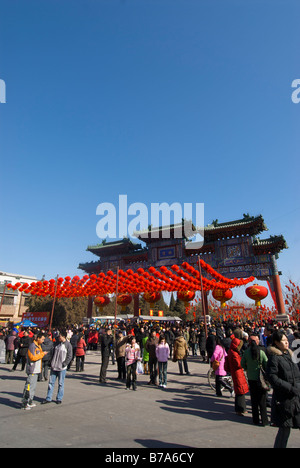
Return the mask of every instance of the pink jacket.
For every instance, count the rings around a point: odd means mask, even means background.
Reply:
[[[165,344],[160,344],[156,346],[156,356],[158,361],[161,362],[167,362],[170,355],[170,351],[169,346],[166,342]]]
[[[133,364],[135,362],[140,359],[140,348],[138,344],[135,344],[133,348],[129,343],[126,347],[125,352],[125,362],[126,366]]]
[[[211,362],[217,360],[220,362],[220,366],[219,367],[215,372],[216,375],[222,376],[226,376],[227,374],[224,368],[225,360],[225,356],[226,358],[227,354],[225,350],[222,346],[218,345],[217,345],[211,358]]]

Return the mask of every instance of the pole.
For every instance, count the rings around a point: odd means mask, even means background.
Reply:
[[[117,315],[117,302],[118,290],[119,272],[119,265],[117,268],[116,289],[115,306],[115,314],[114,331],[114,347],[116,344],[116,333]]]
[[[4,299],[4,297],[6,289],[7,282],[5,282],[4,285],[4,287],[1,300],[0,309],[0,313],[1,311]]]
[[[51,332],[52,327],[52,323],[54,311],[55,304],[57,291],[58,281],[58,277],[59,277],[57,274],[56,281],[54,296],[53,301],[51,314],[50,319],[49,332]]]
[[[207,339],[208,334],[207,330],[206,311],[206,307],[204,297],[203,285],[202,278],[202,272],[200,258],[198,255],[198,266],[200,275],[201,293],[202,310],[203,312],[204,318],[205,334]]]
[[[18,318],[20,317],[20,313],[22,300],[23,293],[22,290],[19,297],[19,301],[18,314]],[[22,318],[21,319],[22,321]]]

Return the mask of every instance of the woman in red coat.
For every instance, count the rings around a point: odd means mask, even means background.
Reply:
[[[82,372],[84,369],[84,365],[86,349],[86,345],[85,341],[83,337],[83,333],[80,333],[79,336],[77,343],[76,353],[76,372]]]
[[[235,412],[239,415],[243,415],[246,411],[246,406],[245,395],[249,390],[248,384],[245,376],[243,368],[241,366],[241,356],[240,352],[243,345],[242,336],[242,332],[240,329],[236,329],[231,337],[232,341],[228,353],[228,364],[230,373],[232,377],[234,387],[235,395]]]
[[[99,339],[99,334],[97,330],[95,329],[91,329],[88,336],[88,349],[95,350],[97,350],[97,346]]]

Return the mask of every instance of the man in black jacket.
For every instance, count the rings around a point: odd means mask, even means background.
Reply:
[[[170,326],[167,325],[166,327],[165,336],[166,342],[169,346],[170,350],[170,358],[168,359],[172,359],[172,355],[175,338],[175,335],[171,329]]]
[[[53,354],[54,345],[52,340],[51,337],[51,333],[49,332],[47,336],[45,333],[45,339],[42,345],[42,350],[47,352],[47,353],[42,360],[42,368],[41,373],[38,378],[38,381],[43,381],[43,378],[46,382],[48,379],[49,369],[51,361]]]
[[[214,352],[216,345],[216,330],[213,328],[211,328],[209,332],[208,336],[206,340],[206,349],[208,357],[208,362],[210,362],[210,360]]]
[[[158,344],[159,339],[158,338],[155,330],[153,330],[150,337],[147,341],[145,346],[146,350],[149,354],[149,360],[150,380],[148,384],[158,385],[157,384],[157,374],[158,376],[157,367],[156,347]]]
[[[22,336],[19,341],[19,347],[16,359],[13,367],[10,371],[15,371],[19,362],[21,361],[21,370],[23,371],[25,368],[27,358],[28,348],[32,341],[27,330],[25,329]]]
[[[110,351],[112,345],[112,348],[114,344],[113,340],[112,331],[111,329],[107,329],[105,333],[101,335],[100,340],[102,358],[102,362],[100,372],[99,382],[101,383],[105,383],[107,382],[106,378],[106,374],[109,361]]]

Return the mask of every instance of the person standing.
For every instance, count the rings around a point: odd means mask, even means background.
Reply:
[[[167,384],[167,372],[168,360],[170,356],[170,349],[168,344],[165,338],[162,334],[159,339],[159,342],[156,348],[156,356],[158,361],[159,379],[159,386],[165,388],[166,388]]]
[[[70,339],[70,341],[72,348],[72,358],[68,366],[67,370],[71,370],[70,369],[74,360],[76,356],[77,342],[78,342],[79,332],[76,328],[75,330],[74,328],[72,336]]]
[[[204,326],[205,325],[201,324],[200,329],[198,336],[198,341],[200,354],[202,358],[202,362],[206,362],[206,338]]]
[[[233,393],[233,388],[223,379],[227,374],[224,367],[227,354],[222,342],[222,338],[217,335],[216,338],[216,346],[213,354],[211,358],[211,364],[215,361],[219,361],[219,367],[214,370],[215,375],[216,389],[216,396],[222,396],[222,387],[226,388],[232,395]]]
[[[263,350],[259,348],[259,336],[254,334],[249,336],[249,346],[245,351],[242,357],[241,365],[247,374],[250,393],[253,425],[259,425],[260,419],[263,426],[265,426],[269,424],[267,412],[267,391],[261,387],[259,378],[260,374],[260,365],[265,370],[266,370],[268,358]]]
[[[12,364],[14,360],[15,354],[15,346],[17,342],[17,333],[14,329],[5,339],[6,347],[6,363],[8,364]]]
[[[143,351],[142,358],[144,366],[144,371],[145,375],[149,375],[150,374],[149,365],[149,353],[146,348],[146,344],[149,338],[149,333],[147,329],[145,332],[145,336],[144,336],[142,341],[143,343]]]
[[[35,340],[29,345],[27,357],[27,364],[26,368],[27,378],[24,388],[22,401],[21,408],[25,410],[31,410],[35,406],[37,406],[33,402],[38,377],[41,372],[42,366],[42,358],[48,353],[43,351],[41,346],[44,341],[45,337],[42,333],[38,333]]]
[[[209,363],[210,361],[212,356],[216,345],[216,332],[215,328],[211,328],[209,331],[209,333],[206,339],[206,349],[208,360]]]
[[[105,383],[107,382],[106,378],[107,368],[108,366],[111,347],[113,347],[113,340],[112,331],[109,327],[105,332],[105,333],[101,335],[100,341],[101,349],[102,360],[100,372],[99,381],[101,383]]]
[[[92,327],[89,332],[88,337],[88,342],[87,340],[88,345],[88,349],[91,350],[96,351],[99,338],[99,335],[98,330]]]
[[[125,351],[125,360],[127,373],[126,388],[127,390],[130,389],[131,384],[134,391],[137,389],[136,383],[137,373],[137,363],[140,359],[140,348],[136,341],[136,337],[132,336],[130,341],[127,345]]]
[[[76,372],[81,372],[84,370],[84,366],[85,356],[87,346],[85,341],[84,338],[84,334],[80,333],[78,337],[77,345],[75,354],[76,356]]]
[[[183,367],[185,371],[188,376],[190,373],[188,369],[187,359],[188,353],[188,348],[186,340],[185,340],[182,332],[180,331],[174,342],[173,362],[179,361],[178,362],[179,370],[180,375],[183,375]]]
[[[246,413],[246,405],[245,394],[248,393],[249,389],[245,375],[243,369],[241,365],[241,350],[243,345],[242,336],[242,332],[240,329],[236,329],[231,337],[232,341],[228,353],[228,363],[233,382],[235,394],[235,410],[236,414],[241,416]]]
[[[283,330],[275,330],[272,339],[272,344],[268,349],[268,354],[267,373],[269,381],[273,389],[271,408],[271,420],[274,425],[279,428],[274,444],[274,448],[286,448],[290,434],[292,428],[300,428],[300,372],[297,364],[293,361],[292,352],[289,348],[289,342]]]
[[[147,384],[157,385],[157,362],[156,351],[156,347],[158,343],[158,338],[155,330],[153,330],[148,340],[147,341],[145,346],[146,350],[149,354],[149,364],[150,376],[150,380]]]
[[[118,372],[118,380],[125,380],[126,378],[125,354],[126,344],[127,346],[128,341],[131,337],[131,334],[124,336],[121,330],[119,330],[118,335],[118,337],[116,341],[116,356]]]
[[[0,333],[0,364],[5,363],[6,361],[6,348],[4,339],[4,335],[1,331]]]
[[[197,354],[197,334],[194,328],[191,328],[189,338],[189,343],[191,347],[192,352],[192,356],[196,356]]]
[[[52,358],[53,352],[53,342],[51,339],[51,335],[49,332],[47,337],[47,335],[45,335],[45,339],[42,345],[42,349],[43,351],[47,351],[47,354],[43,357],[42,362],[42,369],[41,373],[38,378],[38,381],[43,381],[43,378],[46,382],[48,379],[50,363]]]
[[[172,358],[172,354],[175,337],[175,336],[172,330],[171,329],[170,325],[167,325],[166,327],[165,336],[166,342],[169,346],[170,352],[170,358]]]
[[[22,336],[19,340],[19,346],[18,351],[14,365],[11,371],[15,371],[17,367],[17,366],[21,361],[21,368],[22,372],[24,370],[26,365],[27,357],[29,346],[32,340],[30,339],[28,331],[25,329],[23,334]]]
[[[51,362],[51,369],[49,381],[48,390],[46,398],[41,404],[46,404],[51,402],[55,384],[55,383],[58,378],[58,390],[56,400],[56,404],[61,404],[64,394],[64,382],[68,365],[72,358],[72,346],[67,339],[67,334],[65,331],[61,331],[58,338],[58,342],[54,345],[53,356]]]

